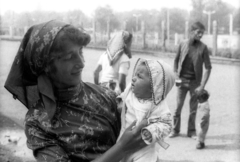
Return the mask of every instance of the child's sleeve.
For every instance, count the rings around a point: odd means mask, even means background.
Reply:
[[[102,65],[103,63],[103,58],[105,54],[104,52],[103,55],[102,53],[97,63],[97,65]]]
[[[148,143],[148,145],[153,143],[158,142],[162,147],[166,149],[169,145],[168,144],[164,142],[164,138],[165,138],[170,134],[172,126],[171,121],[171,114],[169,113],[167,113],[156,119],[150,119],[149,122],[150,124],[148,126],[143,128],[142,131],[145,130],[149,131],[150,132],[152,136],[152,140],[151,141],[145,140],[143,133],[141,133],[142,137],[142,138],[147,145]]]

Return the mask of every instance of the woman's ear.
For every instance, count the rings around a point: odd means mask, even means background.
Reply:
[[[47,66],[44,70],[45,73],[48,74],[50,73],[50,66]]]

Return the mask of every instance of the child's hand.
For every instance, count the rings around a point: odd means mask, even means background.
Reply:
[[[152,142],[152,136],[150,132],[148,130],[144,129],[142,132],[142,133],[144,136],[144,140],[146,140],[150,142]]]
[[[121,90],[119,85],[117,83],[115,90],[116,94],[119,95],[121,94]]]

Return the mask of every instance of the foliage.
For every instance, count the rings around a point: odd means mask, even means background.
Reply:
[[[65,17],[65,21],[78,27],[81,27],[85,25],[83,24],[87,24],[88,20],[87,16],[81,11],[79,10],[75,10],[67,12]]]
[[[204,0],[191,0],[192,4],[192,10],[190,16],[191,14],[190,19],[190,21],[191,23],[197,21],[201,21],[202,23],[203,19],[203,15],[204,5]]]
[[[174,8],[170,10],[170,24],[175,24],[170,26],[170,31],[174,31],[176,33],[184,33],[185,29],[185,22],[187,21],[188,15],[187,11],[182,9]],[[174,34],[173,32],[172,34]]]
[[[116,17],[113,12],[113,11],[111,7],[107,5],[108,6],[102,7],[98,7],[95,11],[95,19],[96,21],[99,25],[100,31],[106,32],[107,30],[107,25],[109,22],[110,26],[110,31],[111,31],[119,26],[119,23]]]
[[[240,6],[236,11],[235,13],[234,11],[233,18],[233,27],[235,28],[239,35],[240,33]]]
[[[240,49],[234,49],[227,48],[223,49],[218,49],[218,51],[216,55],[217,56],[223,57],[227,58],[240,59]]]
[[[211,24],[213,20],[216,20],[218,24],[220,30],[218,31],[222,34],[226,34],[230,30],[226,30],[229,28],[229,16],[230,14],[234,14],[235,8],[227,3],[228,2],[224,2],[221,0],[192,0],[192,2],[193,10],[191,11],[190,22],[192,23],[196,21],[201,21],[206,27],[208,24],[208,14],[204,14],[207,12],[214,12],[210,15],[211,17]],[[239,17],[238,19],[236,15],[234,18],[234,22],[235,21],[233,28],[238,28],[239,24],[237,21],[239,21]]]

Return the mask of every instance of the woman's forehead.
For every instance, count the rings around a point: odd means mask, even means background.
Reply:
[[[56,46],[57,50],[54,52],[57,52],[58,56],[66,55],[67,54],[72,52],[70,51],[73,51],[75,47],[79,48],[83,47],[83,46],[69,39],[60,39],[62,40],[58,40],[58,45]]]

